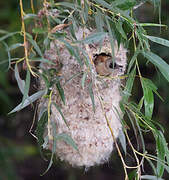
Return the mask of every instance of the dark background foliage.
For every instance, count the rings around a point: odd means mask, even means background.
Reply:
[[[40,174],[44,172],[47,167],[48,163],[41,158],[37,144],[36,139],[31,136],[29,132],[32,122],[34,110],[31,106],[13,115],[8,115],[6,114],[21,101],[22,97],[17,86],[14,76],[12,67],[9,72],[0,72],[0,180],[15,180],[53,179],[68,179],[72,180],[79,179],[95,179],[99,180],[108,179],[115,179],[119,180],[123,179],[123,169],[116,151],[113,154],[109,163],[101,166],[92,168],[86,172],[82,169],[77,170],[69,167],[66,164],[56,161],[47,174],[41,177]],[[155,97],[155,109],[153,117],[154,120],[160,122],[165,128],[165,135],[169,143],[169,125],[168,121],[169,113],[169,98],[168,83],[157,71],[151,64],[145,64],[143,57],[140,57],[139,62],[141,71],[143,76],[152,79],[157,86],[160,94],[164,99],[164,103],[157,97]],[[2,29],[10,32],[20,30],[21,22],[20,23],[19,2],[17,1],[6,0],[4,1],[0,1],[0,36],[2,32]],[[138,9],[136,15],[140,22],[153,22],[158,23],[158,15],[150,4],[147,3]],[[163,46],[152,43],[152,51],[156,53],[169,63],[169,49]],[[162,1],[162,10],[161,14],[162,24],[165,24],[169,26],[169,1]],[[169,31],[165,29],[161,29],[154,27],[153,28],[147,27],[149,34],[167,39],[169,39]],[[135,81],[134,89],[133,93],[136,101],[142,96],[142,92],[140,92],[140,86],[139,82]],[[3,44],[0,44],[0,62],[8,58]],[[155,145],[153,145],[151,137],[146,139],[148,148],[153,152]],[[18,57],[22,57],[23,53],[21,49],[11,52]],[[24,1],[24,6],[28,13],[30,10],[30,1]],[[17,37],[8,39],[8,44],[12,44],[17,40]],[[31,91],[36,91],[36,82],[32,81]],[[169,178],[166,173],[165,178]]]

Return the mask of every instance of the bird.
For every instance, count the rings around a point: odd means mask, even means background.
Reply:
[[[96,70],[97,73],[102,76],[108,76],[112,73],[113,69],[113,65],[112,56],[108,54],[104,53],[100,53],[99,55],[95,55],[94,60],[94,62]]]
[[[114,63],[112,57],[110,54],[102,53],[98,54],[100,55],[95,55],[94,60],[95,67],[97,74],[99,74],[101,76],[109,76],[117,71],[121,71],[123,67],[124,66],[119,65],[118,61],[119,62],[120,62],[120,58],[115,57],[115,59],[114,57],[115,61]]]

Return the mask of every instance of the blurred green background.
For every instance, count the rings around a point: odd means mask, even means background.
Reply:
[[[65,179],[72,180],[79,179],[83,180],[90,179],[98,179],[96,180],[110,179],[123,180],[123,169],[120,160],[115,150],[112,156],[113,161],[99,167],[95,167],[86,172],[83,170],[78,170],[71,168],[64,163],[56,162],[48,172],[47,174],[41,177],[40,175],[44,172],[48,165],[48,162],[44,161],[40,155],[36,141],[36,139],[31,136],[29,132],[32,123],[33,115],[33,109],[29,107],[13,115],[6,115],[21,101],[22,97],[17,86],[12,68],[7,72],[0,72],[0,180],[36,180],[40,179],[44,180]],[[155,97],[155,109],[153,119],[161,123],[165,128],[165,135],[169,143],[169,90],[169,86],[167,82],[157,71],[151,64],[146,64],[144,59],[139,59],[142,75],[151,79],[157,86],[160,94],[164,99],[163,103],[159,98]],[[20,16],[19,1],[4,0],[6,1],[0,1],[0,36],[4,36],[2,30],[5,30],[11,32],[20,30],[21,23],[20,22]],[[148,3],[137,9],[136,17],[137,16],[140,22],[154,22],[158,23],[158,13],[154,11],[153,7]],[[163,58],[167,62],[169,63],[169,49],[157,44],[152,43],[152,50]],[[169,30],[167,29],[152,28],[148,27],[147,32],[151,35],[169,39]],[[162,10],[161,14],[162,24],[165,24],[169,26],[169,1],[162,1]],[[136,80],[134,88],[134,97],[137,102],[143,93],[140,90],[140,84]],[[5,46],[1,42],[0,47],[0,62],[8,58],[7,52],[5,50]],[[22,49],[12,51],[12,56],[22,57],[23,55]],[[30,12],[30,1],[24,1],[24,8]],[[6,42],[10,45],[17,41],[17,37],[13,38],[9,38]],[[150,145],[150,149],[154,147],[152,140],[151,139],[147,143]],[[33,84],[31,90],[36,91],[37,86]],[[166,179],[169,179],[169,177],[166,173]]]

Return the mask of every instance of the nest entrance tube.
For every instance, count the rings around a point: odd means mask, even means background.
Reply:
[[[63,103],[58,90],[55,86],[53,90],[52,102],[56,103],[60,108],[66,120],[65,124],[63,117],[55,106],[51,106],[51,121],[57,125],[55,130],[57,134],[66,134],[71,137],[77,146],[79,150],[74,149],[70,144],[62,140],[58,140],[56,144],[56,154],[62,161],[66,161],[73,166],[77,167],[81,167],[83,166],[87,168],[92,166],[101,164],[107,162],[113,150],[114,141],[106,121],[105,115],[106,115],[115,137],[117,138],[121,129],[121,122],[119,116],[121,113],[119,105],[121,98],[119,87],[120,87],[120,79],[118,76],[124,73],[126,64],[126,50],[121,46],[118,48],[115,41],[115,54],[117,58],[115,58],[117,64],[121,64],[123,71],[119,71],[119,69],[112,68],[111,46],[108,36],[104,37],[101,49],[99,43],[93,43],[90,47],[83,44],[78,45],[92,57],[95,64],[91,65],[91,71],[93,72],[88,73],[88,68],[84,62],[82,67],[78,62],[75,57],[71,55],[66,45],[57,40],[52,42],[49,50],[45,54],[48,59],[56,61],[56,65],[43,64],[44,69],[57,68],[57,61],[61,62],[62,66],[59,73],[61,74],[60,81],[59,83],[63,90],[66,101],[66,104]],[[87,29],[83,29],[79,28],[75,35],[78,41],[82,40],[84,32],[86,37],[90,35],[94,32]],[[85,82],[82,89],[82,83],[84,76],[82,75],[74,76],[81,73],[86,72]],[[52,150],[53,142],[49,141],[48,149]],[[48,106],[44,103],[42,98],[39,109],[43,106]],[[81,59],[85,61],[84,58],[83,53],[79,53]],[[44,84],[41,79],[41,88],[44,88]],[[92,89],[92,94],[89,92],[90,86]],[[104,78],[97,78],[100,74]],[[93,102],[95,107],[95,113],[93,110]],[[57,55],[57,51],[60,51],[59,56]],[[70,41],[69,38],[64,41]],[[70,81],[70,77],[74,77]],[[69,31],[66,32],[69,36]],[[111,78],[106,78],[107,75]]]

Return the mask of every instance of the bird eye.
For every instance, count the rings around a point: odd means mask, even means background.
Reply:
[[[111,69],[115,69],[119,67],[116,62],[113,63],[111,59],[108,64],[108,67]]]
[[[114,63],[114,69],[122,69],[124,67],[122,65],[118,65],[117,63]]]
[[[117,68],[118,66],[115,62],[114,64],[114,68]]]
[[[118,65],[118,64],[114,62],[114,64],[111,62],[110,61],[108,67],[112,69],[120,69],[124,67],[120,65]]]
[[[109,68],[113,69],[113,64],[112,61],[109,65]]]
[[[113,63],[111,59],[111,62],[109,64],[109,68],[114,69],[118,67],[118,66],[115,62]]]

